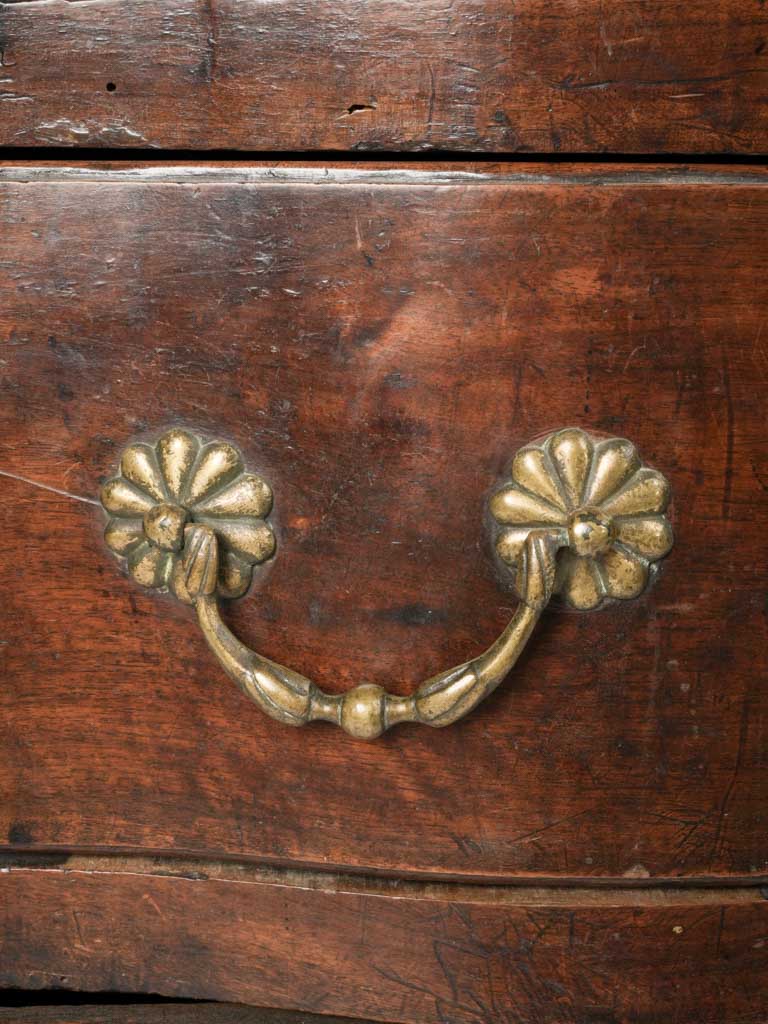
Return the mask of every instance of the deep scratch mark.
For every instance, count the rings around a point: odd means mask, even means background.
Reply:
[[[84,503],[98,506],[100,502],[94,499],[89,498],[74,494],[65,490],[33,480],[11,472],[0,470],[0,476],[15,480],[43,490],[63,496]]]
[[[430,79],[430,93],[427,117],[427,138],[431,135],[435,103],[436,90],[434,70],[431,64],[428,64],[428,68]]]
[[[718,819],[711,853],[710,868],[717,855],[721,837],[724,827],[724,822],[733,790],[741,768],[744,749],[746,742],[749,717],[749,701],[745,698],[742,710],[740,723],[737,753],[731,777],[718,811]]]
[[[719,957],[720,954],[722,934],[723,932],[726,908],[724,905],[720,911],[716,944],[716,952]]]
[[[722,512],[723,517],[726,521],[730,519],[730,509],[732,494],[734,463],[734,409],[731,391],[729,363],[727,353],[724,347],[723,352],[723,384],[726,406],[726,456],[724,474],[724,482]]]
[[[514,844],[539,835],[551,829],[568,822],[571,822],[591,812],[587,810],[573,815],[568,816],[558,819],[531,832],[515,836],[510,839],[510,844]]]
[[[208,51],[206,60],[208,81],[212,82],[216,74],[218,57],[218,18],[214,0],[205,0],[205,6],[209,27],[209,31],[207,39]]]
[[[598,81],[578,83],[574,81],[575,75],[569,75],[555,85],[561,89],[568,92],[577,91],[599,90],[611,87],[655,87],[675,85],[683,86],[719,83],[748,75],[763,73],[760,68],[743,68],[724,74],[718,75],[687,78],[651,79],[607,79]]]

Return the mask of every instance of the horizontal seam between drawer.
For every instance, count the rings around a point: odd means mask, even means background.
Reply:
[[[702,172],[638,171],[589,174],[502,173],[461,171],[375,170],[293,170],[258,168],[243,170],[205,168],[198,171],[174,168],[110,170],[97,170],[82,168],[67,168],[52,170],[49,166],[22,171],[18,168],[0,168],[0,184],[57,185],[96,184],[131,184],[180,186],[231,185],[264,187],[273,186],[377,186],[446,188],[471,186],[508,186],[529,187],[556,186],[571,187],[674,186],[746,186],[763,187],[768,185],[768,176],[725,171],[720,173]]]
[[[768,877],[720,877],[636,879],[609,876],[599,879],[569,878],[525,878],[505,883],[426,881],[406,877],[386,878],[378,876],[228,862],[196,858],[69,854],[62,862],[51,863],[51,855],[28,853],[20,855],[2,853],[0,857],[0,877],[23,872],[52,874],[62,876],[140,876],[190,882],[220,883],[298,889],[330,895],[354,895],[401,899],[530,906],[632,906],[738,904],[768,901]]]

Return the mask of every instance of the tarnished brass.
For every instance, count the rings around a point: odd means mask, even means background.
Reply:
[[[265,519],[272,507],[272,491],[261,477],[245,472],[239,452],[232,445],[222,442],[205,444],[186,430],[174,428],[164,433],[154,446],[139,442],[129,446],[122,455],[119,475],[103,484],[101,502],[110,516],[105,532],[106,542],[116,555],[125,559],[129,573],[140,585],[171,590],[182,601],[192,604],[185,567],[190,561],[190,539],[200,539],[200,530],[190,532],[189,524],[207,524],[215,536],[217,550],[207,556],[217,558],[214,592],[225,598],[241,597],[249,586],[254,565],[266,561],[275,551],[275,537]]]
[[[249,586],[253,567],[274,555],[275,537],[266,519],[272,507],[272,490],[260,476],[245,472],[239,451],[225,442],[204,443],[189,432],[174,427],[152,445],[133,443],[123,454],[119,475],[102,486],[101,501],[110,517],[104,534],[108,545],[126,564],[131,577],[144,586],[170,590],[183,602],[194,605],[206,641],[227,674],[270,716],[292,726],[319,720],[333,722],[358,739],[374,739],[394,724],[413,721],[441,728],[464,716],[497,687],[515,664],[545,606],[555,592],[574,608],[592,609],[608,600],[635,598],[647,584],[654,564],[672,547],[671,525],[664,514],[669,498],[668,484],[660,473],[642,466],[633,444],[623,439],[598,439],[577,428],[561,430],[519,451],[512,464],[511,476],[489,499],[496,549],[504,565],[512,571],[520,605],[500,637],[482,655],[424,681],[410,697],[396,696],[371,683],[360,685],[343,694],[327,694],[301,674],[266,659],[239,642],[221,619],[218,598],[242,596]]]
[[[569,427],[519,451],[512,462],[511,477],[491,498],[490,507],[496,528],[496,550],[503,562],[516,573],[526,541],[532,531],[543,531],[560,552],[554,589],[572,608],[593,609],[611,599],[629,599],[638,596],[647,584],[655,562],[668,553],[673,542],[671,526],[664,513],[669,501],[669,485],[660,472],[643,466],[633,443],[621,438],[598,439],[579,429]],[[524,588],[516,584],[517,594],[525,601]]]

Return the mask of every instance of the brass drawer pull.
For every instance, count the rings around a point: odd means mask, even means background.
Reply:
[[[310,680],[251,651],[236,639],[221,619],[218,598],[242,597],[250,584],[252,567],[273,556],[277,542],[268,521],[273,492],[263,478],[245,471],[240,453],[227,442],[204,443],[188,431],[173,427],[153,445],[134,443],[123,452],[119,475],[104,484],[100,499],[110,517],[104,534],[108,545],[126,563],[129,574],[143,586],[172,591],[181,601],[194,605],[205,639],[225,671],[267,714],[289,725],[302,725],[315,720],[335,722],[356,738],[373,739],[398,722],[418,722],[442,728],[464,716],[498,686],[516,662],[542,612],[555,592],[575,608],[592,609],[609,600],[635,598],[645,587],[656,563],[672,546],[672,530],[665,513],[669,498],[668,481],[657,471],[643,466],[632,443],[620,438],[598,439],[577,428],[563,429],[517,452],[510,475],[493,494],[489,502],[496,552],[513,577],[520,605],[499,638],[482,655],[427,680],[409,697],[398,696],[366,683],[343,694],[327,694]]]

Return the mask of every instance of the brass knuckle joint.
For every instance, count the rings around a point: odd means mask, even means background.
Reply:
[[[273,493],[264,478],[246,471],[239,451],[227,442],[206,443],[184,429],[171,428],[152,445],[135,442],[124,451],[118,475],[104,484],[100,500],[109,517],[104,539],[135,581],[146,587],[172,591],[180,601],[194,606],[205,640],[227,674],[270,716],[290,726],[330,720],[358,739],[372,740],[397,723],[416,722],[440,728],[462,718],[499,685],[515,664],[544,608],[555,593],[574,609],[594,609],[610,601],[637,598],[653,577],[657,562],[671,549],[673,538],[668,517],[669,485],[661,473],[642,465],[634,445],[622,438],[600,439],[576,427],[558,431],[516,453],[509,476],[492,495],[489,503],[497,555],[511,577],[521,604],[502,634],[482,655],[424,681],[410,697],[396,696],[373,684],[360,684],[344,694],[328,694],[300,674],[266,659],[239,642],[221,619],[218,599],[240,597],[248,590],[255,567],[273,557],[277,543],[268,521]]]

